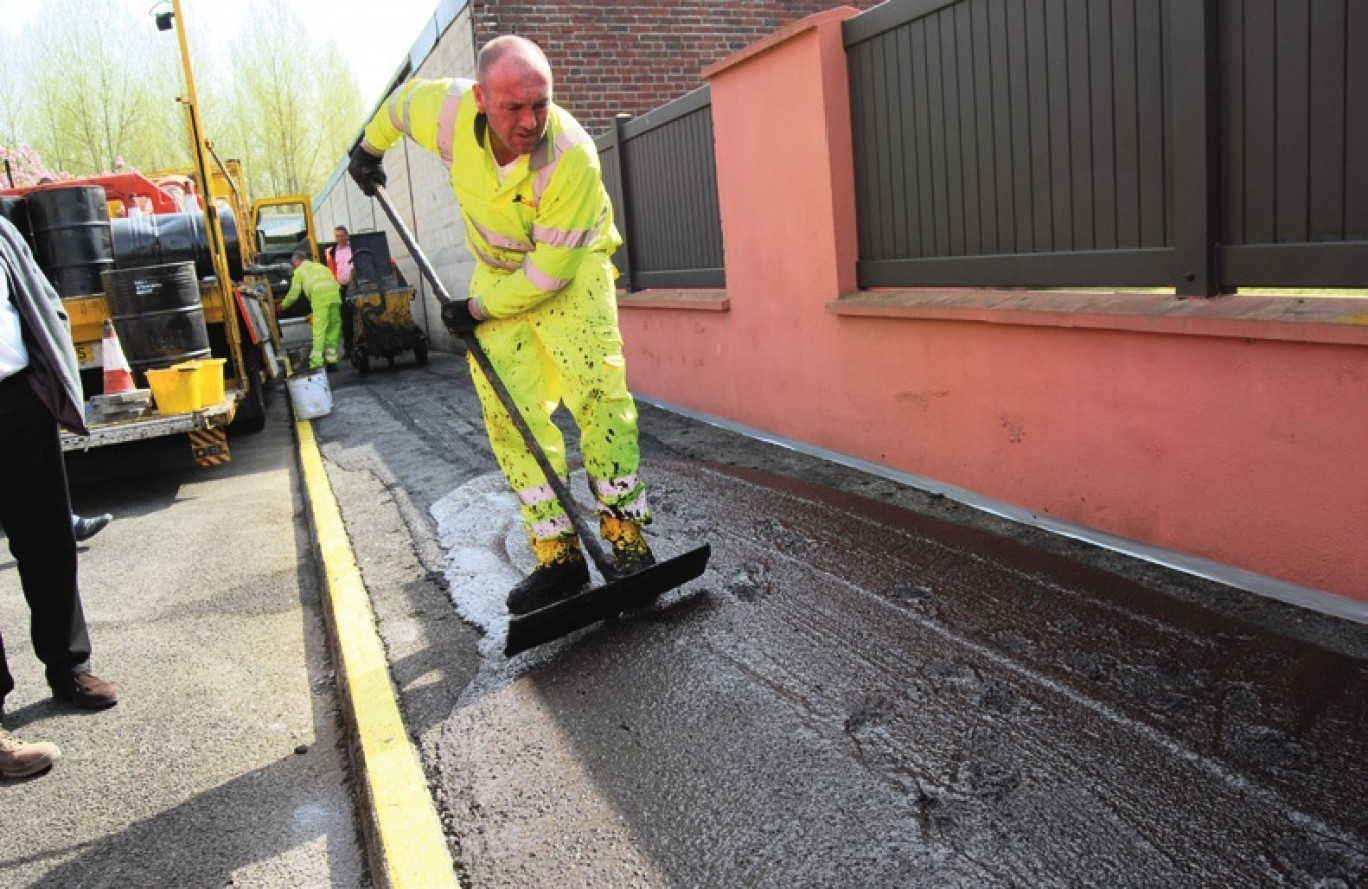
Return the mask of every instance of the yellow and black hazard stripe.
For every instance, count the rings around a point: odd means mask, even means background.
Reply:
[[[192,453],[198,465],[206,467],[229,463],[231,459],[225,430],[219,427],[191,431],[189,435]]]

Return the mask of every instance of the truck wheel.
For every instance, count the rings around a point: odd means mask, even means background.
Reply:
[[[262,358],[254,348],[244,349],[244,383],[246,390],[230,428],[235,431],[253,433],[261,431],[266,426],[266,406],[265,383],[262,378]]]

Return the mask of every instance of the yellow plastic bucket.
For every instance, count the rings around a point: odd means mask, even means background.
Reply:
[[[199,367],[200,402],[202,407],[210,407],[223,401],[225,397],[224,367],[226,363],[226,358],[205,358],[195,362]]]
[[[182,365],[164,369],[148,369],[145,373],[157,410],[164,415],[192,412],[201,408],[200,397],[199,376],[197,368]]]
[[[172,365],[171,369],[179,370],[192,374],[197,391],[196,398],[196,409],[217,405],[225,399],[224,376],[225,358],[208,358],[183,362]]]

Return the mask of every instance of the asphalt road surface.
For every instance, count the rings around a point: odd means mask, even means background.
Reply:
[[[232,463],[208,470],[194,464],[184,435],[102,449],[68,459],[74,505],[85,514],[112,513],[115,521],[80,548],[80,575],[95,672],[119,686],[120,703],[105,712],[80,711],[52,700],[27,637],[27,611],[9,548],[0,549],[0,627],[18,687],[6,700],[6,726],[22,739],[56,741],[64,755],[48,774],[0,784],[0,887],[46,889],[245,889],[352,888],[370,886],[321,612],[318,582],[298,475],[292,422],[283,395],[275,394],[265,431],[231,437]]]
[[[715,551],[707,572],[647,614],[597,627],[513,659],[502,657],[503,594],[531,565],[514,502],[496,471],[463,360],[436,353],[426,368],[401,355],[395,368],[333,376],[334,411],[314,425],[387,649],[408,727],[418,741],[464,884],[473,887],[601,887],[1368,886],[1368,628],[1315,615],[987,516],[949,501],[642,404],[644,472],[657,520],[648,533],[659,556],[709,541]]]

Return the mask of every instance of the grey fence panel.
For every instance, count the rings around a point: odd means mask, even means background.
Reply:
[[[1312,242],[1343,239],[1346,235],[1344,205],[1347,166],[1345,152],[1347,82],[1343,76],[1349,50],[1340,27],[1347,19],[1348,7],[1345,0],[1335,0],[1325,6],[1341,14],[1337,16],[1320,16],[1321,8],[1313,4],[1309,9],[1308,34],[1308,120],[1307,160],[1308,168],[1306,204],[1308,228],[1302,240]],[[1355,55],[1362,55],[1368,43],[1357,44]]]
[[[846,21],[859,235],[858,277],[862,286],[1108,286],[1174,286],[1182,293],[1212,293],[1235,286],[1363,287],[1368,274],[1368,60],[1368,4],[1359,0],[892,0]]]
[[[1224,242],[1243,244],[1360,241],[1368,236],[1368,216],[1358,215],[1356,222],[1348,209],[1368,202],[1368,177],[1362,172],[1368,152],[1368,66],[1364,65],[1364,48],[1368,46],[1368,8],[1359,0],[1318,0],[1314,3],[1277,3],[1273,0],[1222,0],[1222,74],[1227,155]]]
[[[600,137],[596,142],[599,152],[602,178],[609,195],[613,208],[615,224],[621,233],[626,229],[626,222],[623,217],[624,197],[622,191],[622,177],[619,162],[621,153],[611,133],[608,137]],[[624,282],[631,279],[630,258],[625,244],[612,256],[612,261]]]
[[[1232,285],[1319,286],[1363,286],[1368,276],[1368,204],[1368,66],[1363,49],[1368,45],[1368,5],[1358,0],[1319,0],[1309,3],[1290,3],[1273,0],[1221,0],[1219,5],[1222,154],[1221,200],[1224,278]]]
[[[618,260],[629,290],[652,288],[718,288],[726,286],[709,88],[705,87],[634,120],[620,118],[614,131],[597,140],[616,217],[626,243]]]
[[[1368,45],[1368,10],[1362,2],[1350,2],[1346,13],[1345,46],[1358,49],[1348,53],[1345,63],[1346,96],[1345,103],[1345,239],[1368,240],[1368,165],[1361,161],[1368,152],[1368,54],[1361,49]],[[1359,163],[1350,163],[1353,158],[1359,159]]]
[[[861,286],[1172,286],[1186,295],[1250,286],[1363,287],[1368,274],[1368,52],[1368,1],[1344,0],[892,0],[846,21]],[[709,96],[706,88],[623,125],[598,141],[625,246],[618,258],[630,288],[725,286]]]
[[[1049,254],[1051,264],[1076,265],[1077,283],[1125,285],[1168,283],[1171,261],[1155,262],[1154,251],[1169,248],[1167,96],[1163,58],[1166,46],[1162,0],[962,0],[943,2],[895,0],[849,20],[844,27],[850,67],[860,238],[859,279],[865,286],[940,284],[966,266],[956,258],[997,256],[987,268],[1008,277],[997,284],[1028,285],[1071,278],[1067,271],[1013,258]],[[1126,253],[1109,273],[1098,253]]]

